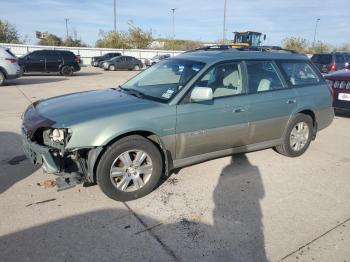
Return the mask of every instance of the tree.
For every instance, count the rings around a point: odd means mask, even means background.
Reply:
[[[329,52],[331,50],[331,46],[327,44],[322,42],[323,41],[319,41],[317,42],[313,45],[314,46],[308,48],[308,54],[313,54],[323,52]]]
[[[73,29],[73,38],[72,36],[68,36],[68,38],[67,38],[63,41],[63,45],[69,47],[84,47],[88,46],[86,44],[82,42],[81,38],[78,38],[77,30],[75,29]]]
[[[307,53],[309,47],[309,43],[307,39],[298,37],[291,37],[283,39],[282,44],[284,48],[296,51],[297,52],[303,53]]]
[[[334,47],[334,51],[350,51],[350,43],[345,43],[335,48]]]
[[[0,42],[5,43],[10,43],[19,44],[24,43],[24,40],[22,40],[15,26],[7,22],[9,21],[3,20],[5,21],[0,20]]]
[[[177,50],[184,51],[199,48],[203,46],[201,42],[197,41],[187,40],[179,40],[177,39],[173,40],[168,38],[166,39],[162,39],[158,41],[164,41],[164,49],[167,50]]]
[[[130,48],[128,38],[126,34],[127,33],[110,31],[106,32],[100,30],[99,34],[101,38],[96,42],[96,47],[105,48],[114,48],[118,49],[123,48]]]
[[[53,34],[47,34],[49,35],[45,38],[39,40],[38,44],[40,45],[57,46],[61,46],[63,43],[62,39],[59,37]]]
[[[144,49],[149,47],[153,40],[151,29],[150,31],[145,31],[140,28],[141,27],[136,26],[131,22],[128,23],[129,26],[127,38],[128,44],[133,48],[140,49]]]

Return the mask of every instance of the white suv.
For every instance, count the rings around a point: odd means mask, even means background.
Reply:
[[[0,47],[0,86],[7,80],[17,78],[21,76],[21,69],[18,63],[18,60],[16,56],[7,48]]]

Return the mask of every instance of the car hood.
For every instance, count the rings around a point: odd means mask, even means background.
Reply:
[[[350,71],[348,70],[339,70],[341,71],[337,71],[333,73],[325,75],[325,78],[331,80],[341,80],[350,81]]]
[[[99,90],[76,93],[55,97],[37,102],[34,106],[37,113],[45,118],[55,122],[54,126],[59,127],[69,127],[73,125],[99,118],[107,118],[111,116],[154,107],[161,106],[160,103],[149,100],[143,99],[123,93],[122,91],[112,88],[114,89]]]

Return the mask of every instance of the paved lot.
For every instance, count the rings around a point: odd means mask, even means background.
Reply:
[[[20,115],[31,101],[51,96],[91,89],[113,87],[123,82],[136,73],[132,72],[104,72],[98,69],[84,68],[80,73],[70,78],[51,75],[26,76],[0,88],[0,261],[242,261],[350,261],[350,114],[342,114],[336,117],[331,127],[318,134],[317,139],[302,157],[295,159],[283,157],[272,150],[268,150],[218,159],[182,169],[165,181],[151,194],[141,199],[127,203],[115,202],[104,196],[97,186],[85,188],[80,186],[59,193],[53,188],[45,188],[37,184],[54,176],[44,175],[41,170],[34,167],[24,158],[21,149],[19,131],[21,122]]]

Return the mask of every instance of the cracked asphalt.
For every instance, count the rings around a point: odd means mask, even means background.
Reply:
[[[282,156],[270,149],[247,154],[217,159],[181,169],[166,180],[151,194],[141,199],[125,203],[112,201],[103,195],[97,186],[85,187],[79,186],[60,192],[42,182],[55,177],[43,173],[40,168],[32,166],[23,155],[20,136],[21,114],[31,101],[62,94],[117,86],[135,74],[135,72],[105,72],[96,68],[83,68],[81,72],[69,78],[53,75],[24,76],[0,88],[0,261],[302,261],[350,261],[350,113],[339,112],[331,126],[319,133],[309,149],[302,157],[292,159]]]

